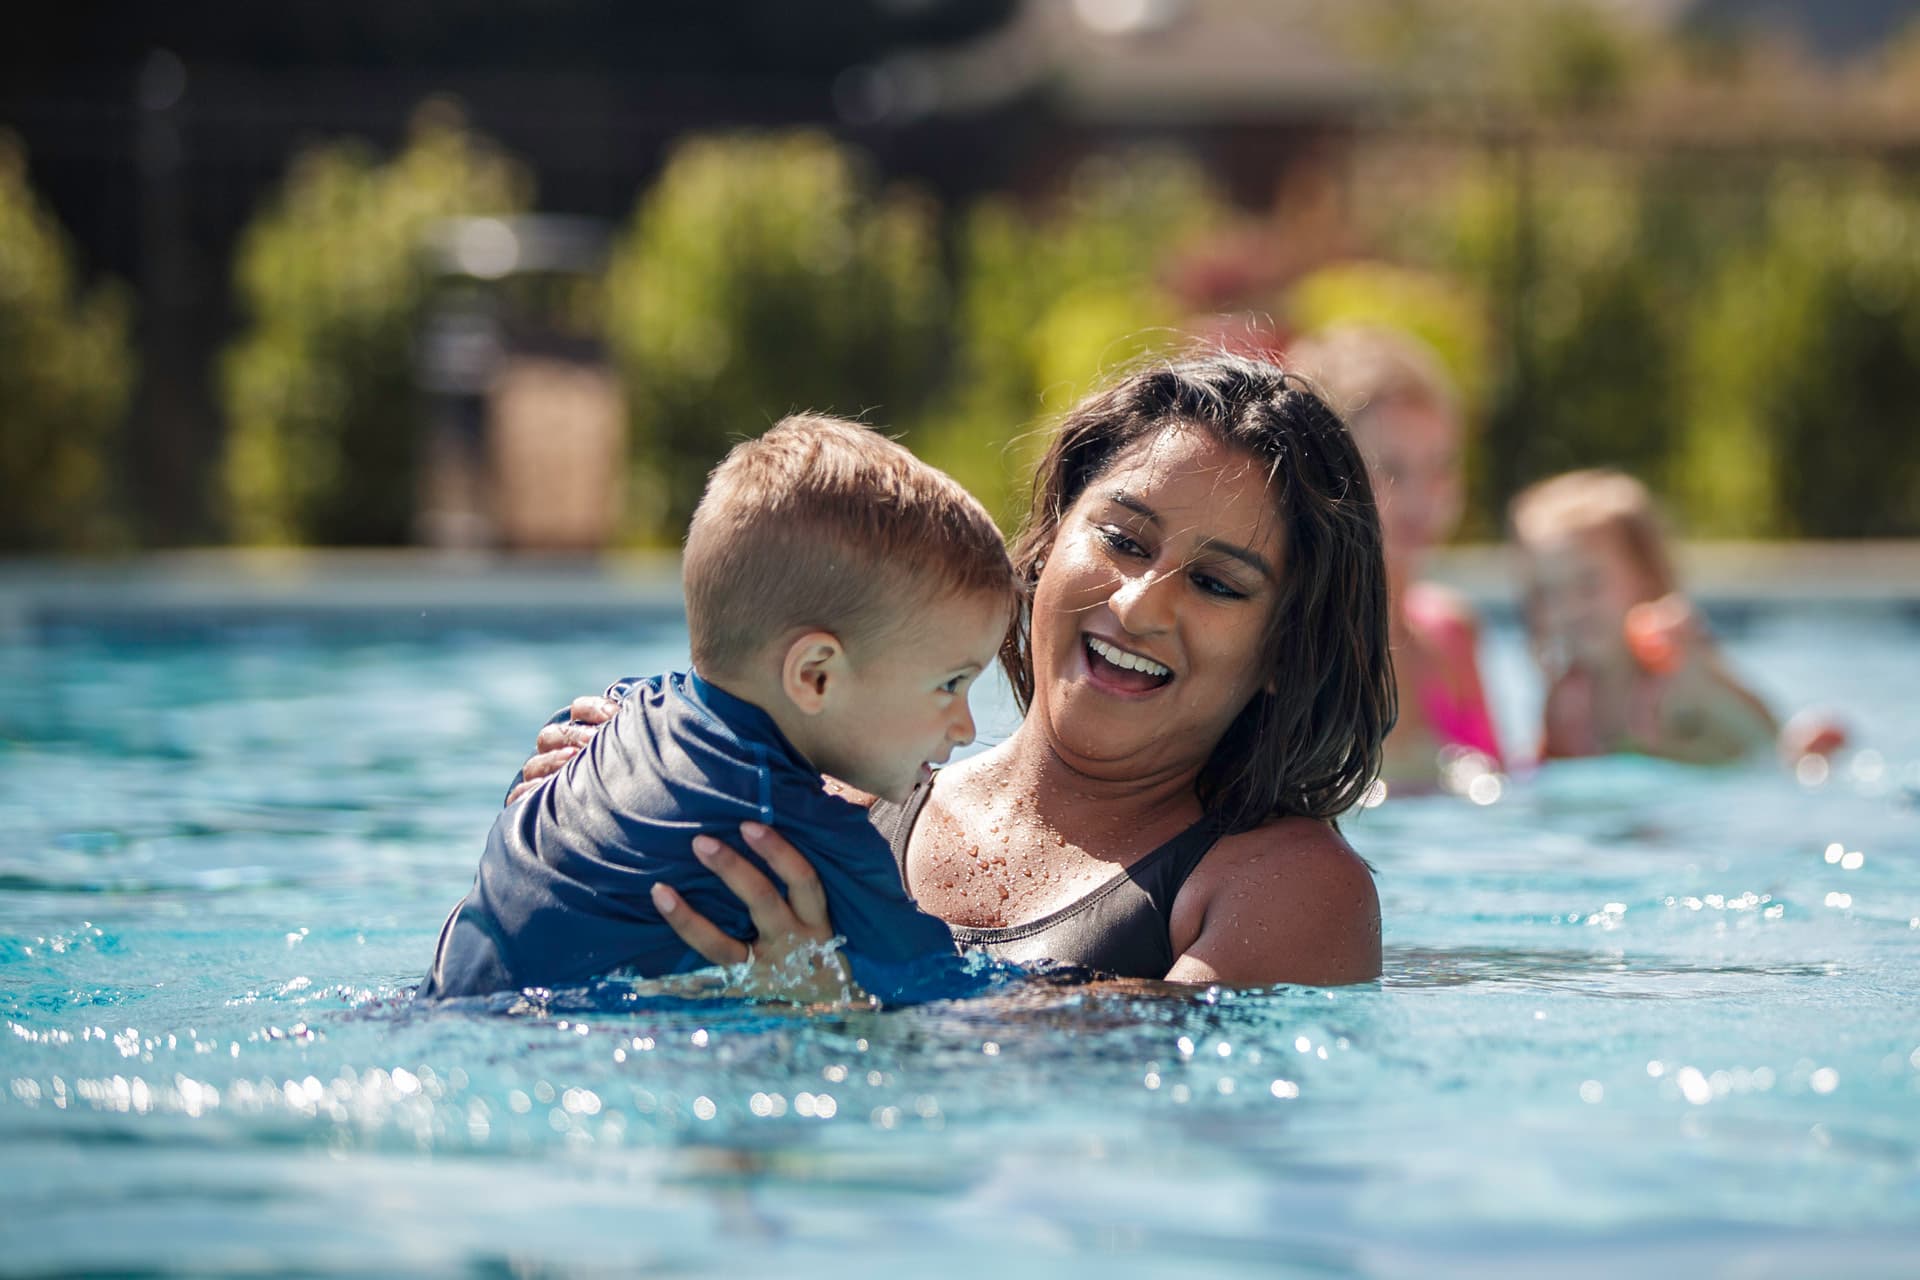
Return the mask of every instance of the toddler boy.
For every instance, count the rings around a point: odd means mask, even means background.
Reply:
[[[577,984],[615,969],[650,978],[703,966],[654,908],[649,891],[663,881],[730,935],[751,934],[747,909],[691,853],[692,838],[703,833],[735,843],[742,820],[774,826],[812,862],[849,953],[895,965],[954,951],[949,929],[906,897],[892,854],[859,805],[823,789],[822,773],[880,798],[903,801],[926,770],[973,737],[968,690],[995,658],[1012,616],[1015,580],[1000,534],[985,510],[953,480],[866,427],[819,415],[795,415],[732,451],[714,472],[689,527],[682,569],[694,670],[646,678],[630,687],[617,714],[565,768],[496,818],[472,890],[446,920],[421,996],[438,998]]]

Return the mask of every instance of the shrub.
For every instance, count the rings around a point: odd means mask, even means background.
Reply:
[[[1615,465],[1662,485],[1685,407],[1683,359],[1689,306],[1703,270],[1681,250],[1685,240],[1663,222],[1673,212],[1646,199],[1649,178],[1638,161],[1569,149],[1532,156],[1524,169],[1496,166],[1483,181],[1468,184],[1454,210],[1454,241],[1447,266],[1481,283],[1488,293],[1501,359],[1493,371],[1484,435],[1469,485],[1481,512],[1496,517],[1524,483],[1568,468]]]
[[[1691,422],[1676,469],[1676,485],[1700,527],[1716,533],[1851,536],[1920,534],[1920,451],[1914,446],[1914,406],[1920,403],[1920,190],[1850,168],[1818,178],[1804,171],[1783,172],[1767,197],[1765,234],[1751,249],[1730,256],[1701,306],[1689,353],[1693,395]]]
[[[984,200],[967,213],[961,230],[956,356],[940,401],[910,441],[922,455],[951,472],[1009,525],[1024,511],[1029,479],[1043,441],[1036,422],[1064,411],[1111,372],[1148,354],[1183,345],[1189,340],[1175,328],[1187,319],[1183,306],[1160,279],[1160,271],[1182,244],[1223,224],[1226,206],[1198,167],[1177,154],[1149,151],[1091,158],[1076,168],[1057,200],[1033,209],[1001,197]]]
[[[675,149],[614,250],[607,287],[609,337],[626,380],[636,456],[630,524],[638,537],[677,538],[702,489],[705,474],[734,441],[756,434],[790,410],[805,408],[857,416],[870,413],[885,426],[906,426],[930,394],[942,345],[946,296],[934,208],[908,191],[876,189],[862,156],[820,133],[694,137]]]
[[[1477,423],[1489,379],[1487,337],[1482,301],[1473,289],[1454,278],[1378,262],[1346,262],[1324,267],[1294,283],[1282,307],[1290,328],[1303,334],[1337,324],[1352,323],[1400,329],[1432,347],[1459,391],[1461,409],[1470,427]],[[1463,531],[1470,536],[1498,536],[1498,523],[1481,518],[1485,508],[1475,507],[1463,522]],[[1465,469],[1469,475],[1485,474],[1478,462],[1481,444],[1475,432],[1467,431]]]
[[[65,234],[28,185],[24,150],[11,135],[0,133],[0,547],[25,550],[99,548],[124,536],[108,502],[113,455],[129,399],[135,365],[129,343],[129,306],[124,289],[111,281],[82,292]]]
[[[416,490],[421,417],[417,403],[413,346],[427,292],[421,237],[432,222],[446,216],[513,213],[526,208],[531,182],[522,166],[467,129],[456,111],[435,103],[418,113],[404,150],[384,162],[362,143],[347,141],[316,146],[296,157],[283,189],[243,232],[235,276],[248,327],[222,357],[221,388],[229,432],[222,477],[234,534],[241,541],[267,543],[388,544],[409,541]]]

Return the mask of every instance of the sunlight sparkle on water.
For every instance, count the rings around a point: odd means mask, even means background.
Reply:
[[[449,904],[472,883],[475,827],[497,811],[503,750],[574,690],[563,676],[632,661],[632,636],[314,641],[114,644],[82,636],[0,653],[0,718],[23,729],[4,806],[18,838],[0,853],[1,913],[0,1151],[14,1157],[15,1269],[50,1274],[247,1270],[264,1221],[288,1255],[344,1270],[454,1270],[496,1257],[555,1273],[646,1239],[636,1266],[808,1280],[858,1262],[918,1275],[908,1259],[829,1248],[842,1238],[887,1251],[910,1238],[972,1272],[1091,1271],[1113,1258],[1009,1257],[1042,1213],[1087,1247],[1124,1186],[1139,1274],[1204,1273],[1261,1258],[1413,1259],[1438,1240],[1462,1275],[1609,1241],[1688,1240],[1694,1260],[1736,1255],[1761,1228],[1797,1275],[1836,1247],[1869,1249],[1856,1274],[1905,1274],[1920,1144],[1902,1121],[1920,1096],[1915,940],[1920,937],[1920,861],[1905,857],[1920,804],[1920,719],[1906,672],[1920,628],[1905,612],[1874,637],[1761,613],[1728,630],[1729,653],[1772,691],[1860,708],[1859,738],[1885,756],[1839,755],[1817,787],[1779,766],[1694,772],[1644,759],[1580,762],[1509,776],[1459,769],[1457,793],[1405,794],[1351,822],[1353,847],[1375,867],[1385,929],[1385,980],[1339,989],[1144,991],[1018,980],[981,997],[831,1016],[626,990],[540,993],[497,1012],[417,1008],[412,988]],[[1532,672],[1522,635],[1496,622],[1488,674],[1515,727],[1512,671]],[[133,712],[104,725],[70,712],[101,686]],[[150,1229],[121,1250],[95,1224],[127,1210]],[[81,813],[65,804],[77,763],[94,778]],[[422,688],[459,714],[415,716]],[[447,1231],[419,1235],[422,1210],[448,1212]],[[151,1216],[153,1187],[187,1213]]]

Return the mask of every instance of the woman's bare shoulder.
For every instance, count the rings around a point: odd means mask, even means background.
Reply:
[[[1284,818],[1223,838],[1201,863],[1177,897],[1171,924],[1175,948],[1181,957],[1170,978],[1254,984],[1289,982],[1328,984],[1369,980],[1380,973],[1380,922],[1378,897],[1371,869],[1339,832],[1327,823],[1305,818]]]
[[[1339,831],[1329,823],[1305,817],[1275,819],[1255,829],[1221,838],[1201,868],[1212,866],[1222,875],[1236,880],[1249,875],[1288,881],[1314,878],[1365,883],[1370,888],[1373,882],[1371,869]]]

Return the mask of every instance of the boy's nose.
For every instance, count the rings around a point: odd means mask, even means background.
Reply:
[[[975,739],[975,724],[969,707],[963,704],[953,723],[949,725],[948,737],[953,746],[958,747],[967,745]]]

